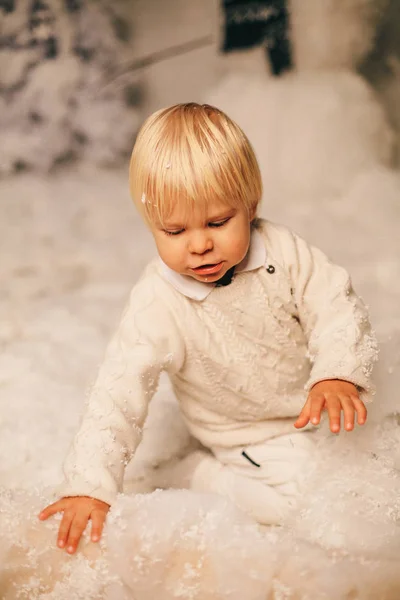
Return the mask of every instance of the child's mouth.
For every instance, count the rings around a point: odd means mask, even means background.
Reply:
[[[200,267],[194,268],[191,270],[197,274],[204,275],[209,275],[218,273],[222,268],[223,264],[222,260],[221,262],[214,264],[207,264]]]

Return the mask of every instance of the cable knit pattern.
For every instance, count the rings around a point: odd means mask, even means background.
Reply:
[[[162,369],[172,374],[181,368],[184,358],[184,346],[172,315],[163,305],[162,296],[156,291],[154,278],[150,276],[143,279],[134,289],[117,331],[110,343],[96,381],[88,397],[81,425],[64,465],[65,482],[60,489],[62,496],[81,495],[91,496],[111,504],[121,488],[125,466],[131,458],[141,439],[143,425],[147,415],[149,402],[156,391]]]
[[[282,256],[282,261],[288,269],[293,288],[295,302],[298,307],[298,315],[308,341],[309,355],[313,365],[307,389],[319,381],[333,378],[344,379],[353,383],[366,393],[372,391],[370,379],[373,365],[377,358],[377,345],[375,337],[371,331],[367,309],[362,301],[354,292],[349,275],[344,268],[332,264],[320,250],[310,246],[298,236],[281,226],[267,227],[268,242],[275,246],[280,238],[286,238],[287,242],[279,246]]]
[[[267,265],[250,271],[237,273],[230,286],[216,287],[201,301],[191,299],[179,292],[164,278],[158,260],[151,263],[134,289],[118,330],[110,344],[95,384],[88,398],[81,426],[64,466],[66,480],[60,491],[62,495],[90,495],[111,504],[122,487],[124,468],[139,444],[150,400],[156,391],[160,372],[165,369],[169,374],[184,417],[192,434],[208,447],[227,447],[252,444],[293,431],[293,425],[313,384],[326,378],[340,378],[353,382],[365,393],[371,391],[370,375],[376,355],[376,342],[371,332],[365,306],[355,294],[345,270],[329,262],[325,255],[284,227],[260,220],[257,225],[266,246]]]

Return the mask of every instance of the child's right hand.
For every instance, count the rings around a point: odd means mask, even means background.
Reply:
[[[95,542],[99,541],[102,533],[104,524],[110,505],[102,501],[86,496],[77,496],[73,497],[66,497],[46,507],[39,515],[39,520],[46,520],[51,516],[59,512],[63,512],[63,517],[59,528],[57,544],[60,549],[65,547],[68,554],[73,554],[76,550],[80,539],[90,518],[92,520],[91,541]]]

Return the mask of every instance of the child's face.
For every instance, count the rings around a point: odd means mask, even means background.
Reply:
[[[163,225],[155,223],[152,227],[152,232],[161,258],[171,269],[180,274],[189,276],[199,281],[206,282],[214,282],[220,279],[228,270],[241,262],[247,254],[250,241],[250,229],[251,217],[245,208],[233,208],[221,203],[214,202],[209,204],[206,210],[195,210],[188,216],[181,208],[177,207]]]

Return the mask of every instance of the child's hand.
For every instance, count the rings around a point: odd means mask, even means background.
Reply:
[[[76,497],[66,497],[46,507],[39,515],[39,520],[45,520],[51,516],[59,512],[64,512],[63,517],[59,529],[57,543],[58,547],[62,548],[66,547],[67,553],[72,554],[75,552],[82,534],[90,518],[92,520],[91,541],[95,542],[100,540],[104,524],[110,505],[102,501],[90,497],[82,496]]]
[[[367,410],[360,398],[356,387],[351,383],[341,380],[326,380],[318,383],[313,386],[310,392],[307,400],[298,418],[294,425],[297,428],[302,428],[310,422],[315,425],[320,424],[321,413],[324,409],[328,411],[331,431],[337,434],[340,430],[341,412],[343,409],[344,415],[344,426],[347,431],[354,430],[355,412],[357,413],[357,421],[359,425],[363,425],[366,421],[367,415]]]

